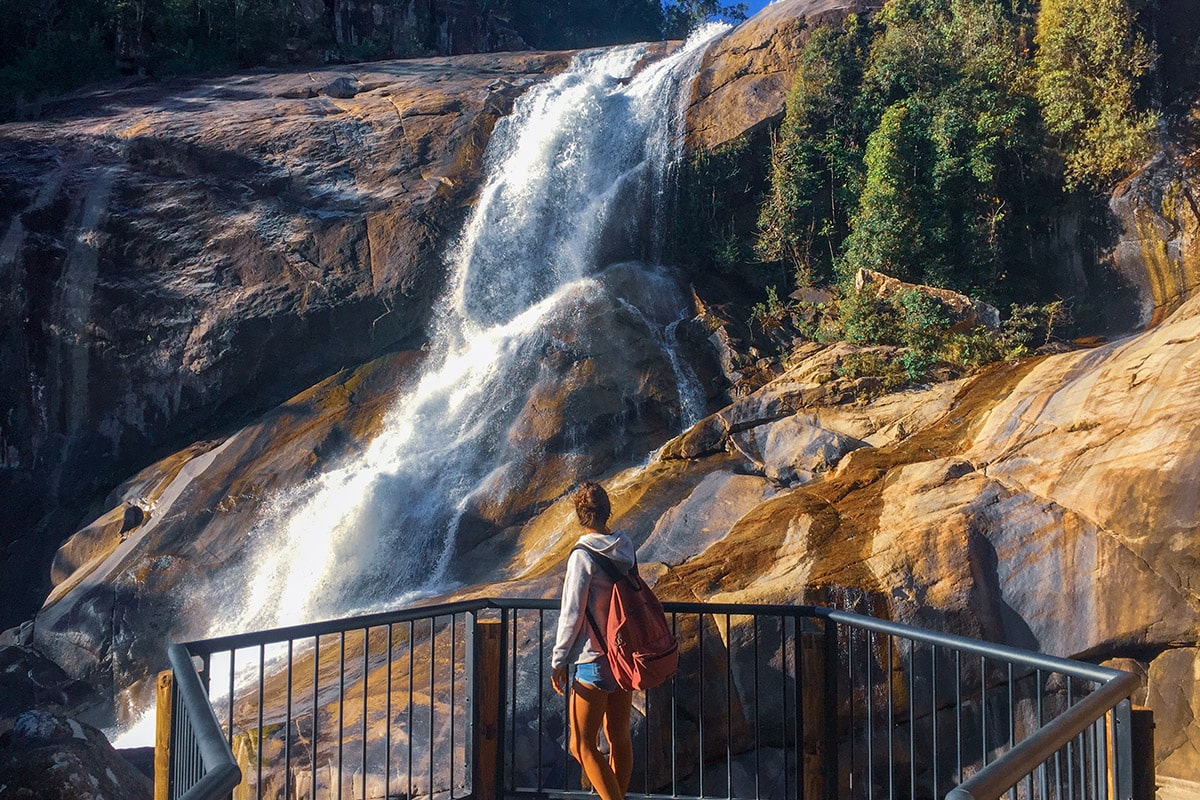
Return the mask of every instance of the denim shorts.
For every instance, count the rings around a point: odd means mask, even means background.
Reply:
[[[617,691],[619,688],[612,674],[611,669],[606,659],[601,658],[596,661],[577,664],[575,668],[575,680],[588,686],[607,692]]]

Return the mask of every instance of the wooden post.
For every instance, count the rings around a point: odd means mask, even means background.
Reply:
[[[472,740],[472,765],[473,797],[477,800],[492,800],[497,797],[498,787],[497,775],[501,693],[501,622],[476,620],[474,635],[471,640],[473,648],[471,663],[473,685],[471,694],[473,727]]]
[[[798,797],[804,800],[817,800],[826,796],[828,776],[825,769],[826,764],[825,757],[830,744],[826,740],[826,703],[835,701],[826,697],[826,676],[825,669],[826,647],[823,633],[815,627],[806,630],[805,625],[809,620],[801,618],[797,620],[796,633],[800,645],[798,649],[801,664],[797,666],[797,678],[803,680],[797,687],[798,702],[803,705],[802,750],[804,785],[798,788]]]
[[[173,671],[167,670],[158,674],[156,684],[156,723],[154,761],[154,800],[168,800],[170,787],[171,733],[173,717]]]
[[[1132,797],[1136,800],[1153,800],[1156,793],[1155,769],[1154,724],[1152,710],[1145,708],[1134,708],[1131,713],[1132,740],[1133,792]]]

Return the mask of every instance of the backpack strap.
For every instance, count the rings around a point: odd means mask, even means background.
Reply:
[[[615,583],[627,574],[629,571],[623,571],[609,558],[581,545],[576,545],[571,552],[580,551],[591,557],[594,563],[598,564],[610,579]],[[633,569],[636,569],[636,556]]]
[[[622,572],[612,560],[582,545],[573,548],[571,552],[580,551],[591,558],[593,562],[599,565],[610,579],[615,583],[627,575],[628,571]],[[590,609],[589,605],[584,602],[585,614],[603,654],[607,656],[607,649],[605,645],[605,635],[601,630]],[[636,553],[634,563],[631,571],[637,571]]]

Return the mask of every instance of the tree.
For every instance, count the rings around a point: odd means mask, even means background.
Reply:
[[[1153,60],[1153,51],[1133,29],[1133,13],[1125,0],[1043,0],[1036,27],[1035,41],[1038,47],[1035,59],[1036,94],[1048,130],[1059,138],[1068,188],[1083,185],[1101,187],[1122,171],[1148,156],[1154,150],[1157,115],[1150,110],[1138,110],[1135,98],[1139,78],[1145,74]]]
[[[1022,90],[1024,71],[1016,23],[995,0],[899,0],[886,5],[876,21],[883,26],[872,45],[870,63],[864,77],[865,105],[886,109],[866,142],[864,186],[845,246],[842,273],[847,279],[862,266],[905,279],[993,295],[1000,280],[1019,276],[1027,221],[1036,212],[1034,187],[1054,196],[1033,174],[1040,145],[1035,105]]]
[[[807,286],[831,281],[836,254],[846,233],[849,217],[857,202],[862,170],[863,113],[857,101],[870,33],[869,26],[851,16],[841,32],[825,26],[814,31],[802,51],[799,66],[786,100],[785,116],[772,144],[770,159],[770,189],[759,214],[755,252],[766,262],[783,261],[795,275],[797,284]]]
[[[737,2],[729,5],[723,4],[718,0],[674,0],[668,4],[664,5],[666,38],[685,38],[689,32],[707,21],[718,20],[735,23],[747,19],[748,5],[744,2]]]
[[[846,246],[844,278],[848,281],[859,268],[871,269],[905,280],[920,280],[931,255],[927,234],[930,214],[924,206],[927,194],[922,185],[928,177],[928,155],[924,131],[927,126],[927,110],[916,100],[901,100],[888,107],[867,142],[865,157],[866,179]]]

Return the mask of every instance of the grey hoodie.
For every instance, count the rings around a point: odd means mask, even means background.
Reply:
[[[603,657],[603,643],[597,640],[584,612],[585,602],[602,633],[607,627],[608,603],[613,583],[600,565],[585,553],[572,551],[567,563],[555,644],[550,665],[554,668],[574,663],[580,664],[594,661]],[[621,531],[615,531],[608,534],[584,533],[576,544],[608,558],[623,571],[632,567],[635,561],[636,548],[628,535]]]

